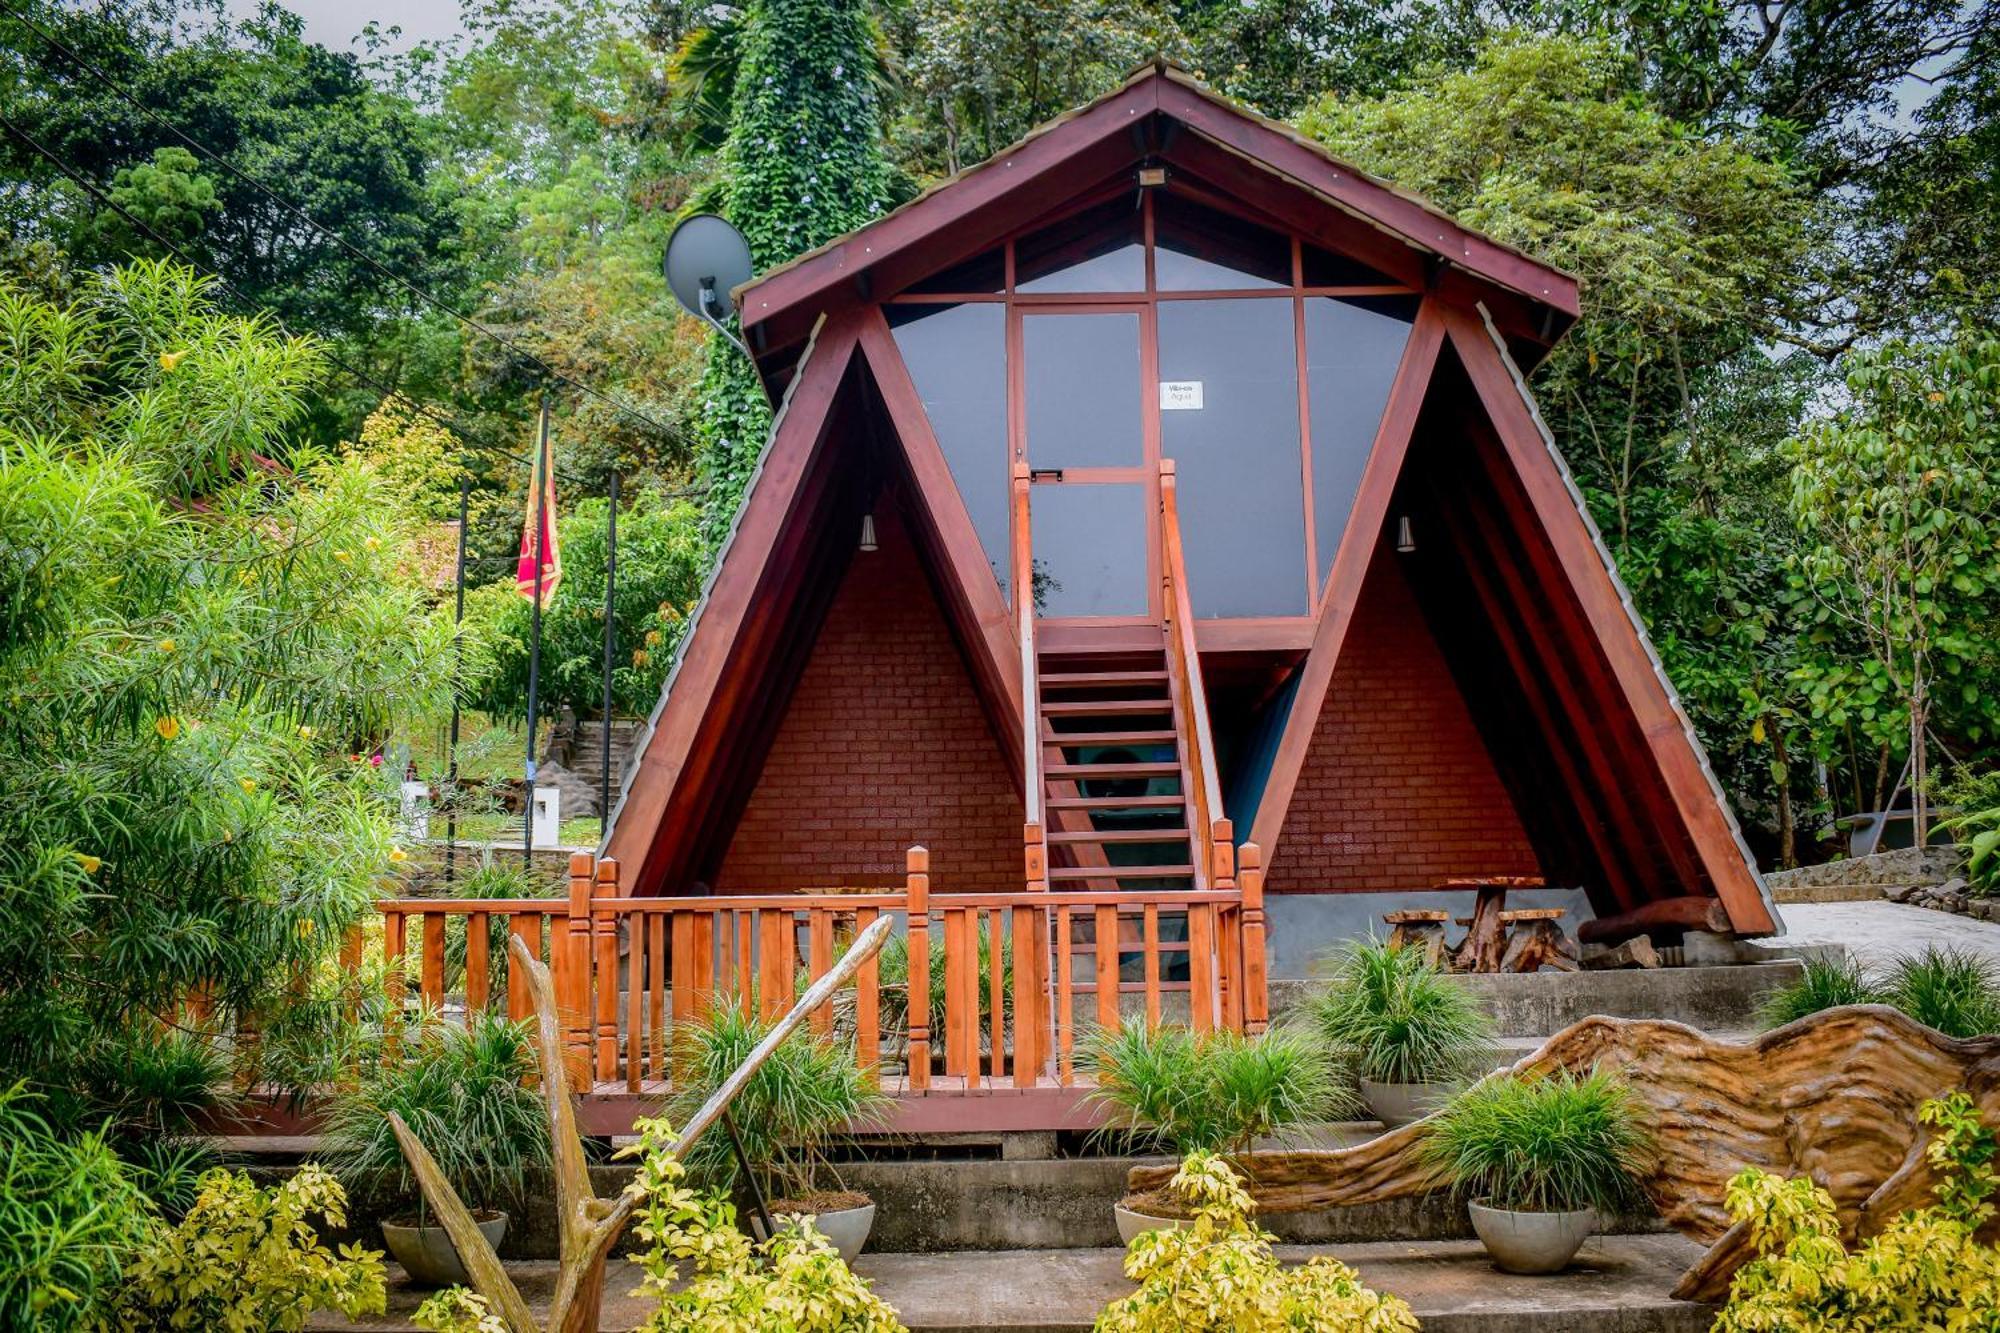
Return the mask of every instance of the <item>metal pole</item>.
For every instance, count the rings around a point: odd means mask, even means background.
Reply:
[[[613,666],[616,640],[615,611],[616,522],[619,497],[619,474],[614,470],[609,477],[609,504],[607,514],[607,532],[605,618],[603,659],[603,691],[600,820],[600,832],[607,826],[611,810],[613,683]]]
[[[534,555],[535,567],[531,616],[531,636],[528,690],[525,769],[526,785],[523,821],[524,838],[523,859],[524,870],[532,868],[532,835],[535,789],[537,775],[536,736],[538,721],[538,683],[542,614],[543,564],[545,556],[546,498],[548,489],[549,441],[549,414],[547,397],[545,392],[540,403],[537,453],[530,476],[534,489]]]
[[[455,583],[454,658],[452,677],[453,697],[448,748],[445,879],[447,886],[454,882],[455,867],[457,778],[458,774],[457,751],[460,735],[460,693],[462,658],[462,625],[464,609],[468,510],[471,477],[463,474],[460,480]]]
[[[725,1109],[721,1118],[729,1137],[737,1164],[747,1184],[755,1215],[762,1226],[764,1239],[769,1240],[775,1233],[772,1220],[760,1187],[732,1119]]]

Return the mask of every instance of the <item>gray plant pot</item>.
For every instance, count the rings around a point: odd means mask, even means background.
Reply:
[[[1362,1096],[1371,1113],[1389,1129],[1396,1129],[1424,1118],[1443,1105],[1457,1089],[1457,1085],[1449,1083],[1424,1083],[1410,1084],[1380,1083],[1361,1078],[1359,1085]]]
[[[1181,1228],[1191,1225],[1191,1219],[1166,1218],[1147,1214],[1127,1208],[1120,1202],[1114,1205],[1117,1229],[1122,1243],[1129,1245],[1131,1241],[1139,1235],[1152,1230]]]
[[[392,1256],[406,1271],[414,1284],[433,1287],[468,1285],[471,1280],[444,1228],[438,1225],[415,1226],[383,1220],[381,1226],[385,1242]],[[474,1215],[478,1230],[496,1252],[505,1234],[508,1218],[504,1212],[492,1211]]]
[[[871,1231],[877,1205],[871,1202],[860,1207],[822,1212],[810,1215],[814,1227],[834,1245],[844,1262],[852,1263],[862,1250]],[[753,1235],[762,1236],[763,1229],[753,1216],[748,1223]],[[773,1219],[782,1230],[784,1214]]]
[[[1473,1228],[1498,1267],[1510,1273],[1537,1275],[1557,1273],[1566,1267],[1596,1228],[1596,1214],[1590,1209],[1562,1212],[1523,1212],[1495,1209],[1474,1200],[1468,1204]]]

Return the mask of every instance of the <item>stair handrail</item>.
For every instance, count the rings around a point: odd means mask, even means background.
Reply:
[[[1012,585],[1021,658],[1022,735],[1024,811],[1024,865],[1026,885],[1032,890],[1046,891],[1048,887],[1044,800],[1043,748],[1041,734],[1038,657],[1030,514],[1031,471],[1025,461],[1016,461],[1012,470]]]
[[[1233,831],[1225,815],[1191,608],[1178,513],[1177,478],[1174,459],[1161,459],[1159,466],[1163,625],[1170,684],[1178,702],[1175,723],[1179,730],[1190,804],[1190,832],[1195,844],[1196,887],[1234,887]]]

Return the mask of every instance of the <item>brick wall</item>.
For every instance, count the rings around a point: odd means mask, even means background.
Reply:
[[[1532,847],[1455,683],[1393,557],[1377,559],[1371,567],[1295,791],[1267,881],[1269,890],[1296,892],[1391,891],[1431,888],[1440,879],[1476,873],[1535,874],[1539,868]]]
[[[1021,802],[948,626],[905,530],[886,503],[875,512],[879,550],[856,555],[838,591],[723,863],[716,890],[726,893],[782,891],[839,886],[900,887],[906,849],[919,842],[932,850],[932,887],[941,892],[997,892],[1021,887]]]

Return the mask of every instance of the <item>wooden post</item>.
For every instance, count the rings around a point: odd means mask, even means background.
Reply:
[[[1040,1049],[1043,1026],[1041,936],[1039,924],[1044,908],[1023,905],[1013,908],[1011,924],[1013,981],[1013,1050],[1015,1085],[1022,1089],[1036,1086],[1044,1056]],[[1046,836],[1040,823],[1024,824],[1024,857],[1028,893],[1048,892]],[[996,971],[1001,957],[998,935],[999,920],[996,913],[993,954]],[[993,1025],[997,1040],[1002,1025],[997,1005]]]
[[[1246,842],[1238,849],[1238,877],[1243,903],[1241,933],[1243,960],[1239,973],[1242,983],[1242,1008],[1244,1033],[1253,1036],[1263,1033],[1268,1028],[1268,1005],[1265,943],[1266,927],[1263,897],[1264,875],[1260,848],[1255,842]]]
[[[345,1021],[354,1022],[358,1013],[361,978],[360,974],[364,953],[364,933],[361,925],[357,923],[348,930],[343,940],[340,956],[342,1011]]]
[[[591,1046],[593,1034],[590,1000],[591,922],[594,863],[590,853],[578,852],[571,854],[567,914],[555,921],[556,936],[551,945],[556,1001],[565,1032],[564,1048],[571,1088],[581,1095],[591,1088]]]
[[[908,951],[906,1015],[908,1052],[905,1082],[911,1091],[920,1092],[928,1089],[931,1063],[929,997],[930,983],[929,932],[929,860],[927,848],[914,846],[906,852],[906,876]]]
[[[608,903],[618,897],[618,865],[614,858],[607,858],[597,863],[592,898],[593,933],[595,961],[592,980],[595,1000],[596,1076],[600,1081],[616,1078],[618,1057],[618,1004],[619,992],[618,947],[619,916]]]
[[[1233,836],[1233,822],[1225,818],[1217,818],[1212,825],[1212,848],[1211,889],[1224,892],[1233,891],[1237,885],[1236,851]]]

